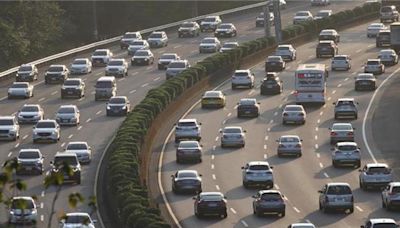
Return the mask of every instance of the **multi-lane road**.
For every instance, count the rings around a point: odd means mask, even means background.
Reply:
[[[261,96],[259,90],[260,81],[265,75],[263,62],[251,68],[256,76],[258,85],[255,89],[231,90],[229,81],[217,89],[223,91],[227,96],[227,104],[224,109],[210,110],[201,109],[200,105],[194,106],[186,118],[196,118],[202,125],[203,162],[196,164],[177,164],[175,160],[176,145],[171,137],[167,144],[163,155],[162,178],[162,185],[173,212],[183,227],[286,227],[291,223],[308,221],[313,223],[318,227],[360,227],[368,217],[387,217],[400,220],[399,214],[382,210],[380,192],[360,190],[358,180],[359,170],[352,168],[333,168],[331,160],[331,150],[329,128],[334,121],[334,107],[331,103],[342,97],[354,97],[359,103],[359,119],[351,121],[355,129],[355,140],[362,149],[362,165],[378,161],[386,162],[382,153],[377,153],[370,126],[374,108],[370,103],[374,92],[355,92],[354,87],[354,77],[363,71],[363,65],[368,58],[376,58],[379,51],[375,46],[375,40],[366,37],[366,23],[340,32],[339,53],[352,55],[352,69],[347,72],[330,72],[327,84],[327,103],[323,106],[305,106],[307,113],[307,121],[305,125],[295,126],[283,126],[281,116],[283,105],[294,103],[294,72],[300,63],[323,63],[330,67],[330,58],[316,59],[315,54],[316,40],[310,42],[297,48],[297,60],[288,64],[285,70],[278,75],[284,83],[284,90],[282,94],[273,96]],[[260,218],[253,215],[251,196],[255,194],[257,190],[245,189],[242,185],[242,177],[241,168],[245,163],[254,160],[267,160],[274,168],[275,189],[279,190],[286,196],[286,217],[280,218],[275,216]],[[228,219],[199,219],[194,216],[192,198],[187,195],[177,195],[171,192],[171,174],[183,169],[196,169],[203,175],[203,191],[220,191],[226,195],[228,202]],[[346,182],[350,184],[354,194],[354,214],[345,214],[339,213],[325,214],[318,210],[318,190],[327,182]],[[285,134],[297,134],[303,139],[303,156],[299,158],[278,158],[276,139]],[[247,131],[245,148],[220,148],[220,130],[226,126],[242,126]],[[253,119],[237,119],[235,105],[242,98],[256,98],[261,104],[261,116]],[[393,76],[400,71],[399,65],[387,68],[385,74],[377,76],[378,87],[383,83],[373,98],[378,98]],[[386,130],[381,127],[373,127],[381,132]],[[378,145],[385,144],[383,137]],[[395,87],[392,87],[392,95]]]

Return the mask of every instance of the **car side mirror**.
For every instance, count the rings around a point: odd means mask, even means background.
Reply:
[[[192,197],[193,200],[196,200],[196,197]]]
[[[301,142],[303,142],[303,139],[300,139]]]
[[[50,161],[50,164],[53,165],[55,163],[52,161]]]
[[[171,177],[173,178],[174,176],[172,173]]]
[[[322,190],[318,190],[318,193],[323,193],[323,191]]]
[[[257,195],[253,195],[252,198],[256,199],[257,197],[258,199]]]
[[[259,102],[257,102],[257,104],[262,104]]]
[[[334,105],[336,105],[336,102],[331,103]]]
[[[221,133],[222,133],[222,130],[218,131]]]
[[[93,223],[97,223],[97,220],[92,220]]]
[[[244,133],[248,132],[246,131],[248,130],[243,130]]]
[[[202,125],[201,121],[200,123],[197,124]]]
[[[328,129],[331,130],[333,129],[329,127]]]
[[[204,175],[200,174],[198,175],[201,177]]]
[[[363,225],[359,226],[362,228],[365,228],[365,226]]]
[[[224,199],[227,199],[226,195],[225,197],[224,195]]]
[[[277,142],[279,142],[279,140],[274,140]]]
[[[353,130],[355,130],[357,129],[353,127]]]
[[[200,147],[203,147],[203,145],[200,145]]]
[[[244,165],[243,167],[242,165],[241,169],[245,169]]]
[[[362,172],[362,170],[360,169],[357,171]]]
[[[270,169],[273,169],[274,167],[275,166],[270,166]]]

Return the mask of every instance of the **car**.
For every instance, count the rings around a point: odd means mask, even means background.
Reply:
[[[81,184],[81,166],[78,159],[77,155],[74,153],[61,152],[57,152],[55,155],[54,160],[50,162],[51,166],[51,175],[62,175],[64,183],[70,182],[78,184],[78,185]]]
[[[253,204],[253,214],[258,215],[256,216],[261,216],[265,214],[276,214],[280,216],[280,217],[284,217],[285,213],[286,205],[284,200],[284,196],[280,191],[276,190],[261,190],[256,193],[258,194],[252,196],[254,199],[252,206]]]
[[[155,48],[166,47],[168,44],[168,39],[167,35],[165,31],[154,31],[148,36],[147,41],[151,48]]]
[[[13,83],[9,89],[8,90],[8,99],[16,98],[19,97],[26,98],[26,99],[34,96],[33,89],[34,91],[34,87],[32,84],[31,86],[29,82],[13,82]]]
[[[306,120],[306,112],[303,106],[301,105],[286,105],[283,110],[282,115],[282,124],[284,125],[290,123],[295,123],[305,124]]]
[[[271,189],[274,185],[273,166],[269,166],[271,165],[266,161],[250,161],[252,162],[248,162],[245,166],[241,167],[242,171],[242,184],[244,188],[255,187],[261,187],[262,189],[266,188]]]
[[[373,23],[369,25],[368,24],[367,31],[367,36],[368,38],[372,37],[376,37],[376,36],[379,32],[379,31],[383,30],[387,30],[388,29],[387,26],[386,26],[382,23]]]
[[[167,80],[174,77],[178,75],[183,71],[189,68],[190,66],[190,65],[189,61],[185,59],[186,60],[175,60],[170,62],[167,67],[166,72],[166,78]]]
[[[281,44],[280,46],[279,44],[276,50],[274,55],[279,56],[281,56],[284,61],[291,61],[296,60],[296,49],[290,44]]]
[[[275,141],[278,142],[277,153],[278,157],[281,157],[285,155],[288,156],[294,156],[301,157],[302,155],[302,142],[303,140],[297,135],[284,135],[279,138],[279,139]]]
[[[399,21],[400,15],[395,5],[384,5],[386,6],[382,6],[380,10],[380,20],[382,23],[387,21],[394,22]]]
[[[128,76],[128,64],[126,60],[122,58],[118,59],[117,58],[113,58],[108,62],[106,67],[105,74],[107,76],[115,76],[115,77],[119,76],[121,77]],[[137,53],[136,51],[135,55]]]
[[[140,32],[138,31],[134,32],[126,32],[122,37],[120,41],[120,47],[121,49],[125,49],[129,47],[130,43],[136,40],[142,40],[142,36]]]
[[[198,141],[202,140],[201,139],[201,126],[200,128],[201,123],[198,123],[196,119],[180,119],[176,125],[175,126],[175,143],[177,143],[185,139],[194,139]]]
[[[69,142],[66,147],[65,150],[65,152],[70,153],[75,153],[77,157],[79,162],[82,164],[88,164],[91,162],[92,156],[92,149],[88,144],[87,142],[81,141],[76,141],[74,142]]]
[[[255,76],[253,72],[249,69],[244,69],[246,70],[236,70],[232,76],[231,79],[231,88],[234,89],[235,89],[240,86],[243,87],[254,88],[255,84]]]
[[[68,78],[70,73],[69,72],[68,68],[64,65],[51,65],[48,69],[45,74],[45,84],[56,83],[62,83]]]
[[[237,116],[238,118],[245,117],[258,117],[260,114],[260,102],[256,102],[258,101],[254,98],[242,98],[237,104]]]
[[[391,46],[390,39],[390,34],[391,34],[390,30],[380,30],[376,37],[376,47]]]
[[[329,128],[330,132],[330,142],[331,144],[335,144],[338,142],[354,142],[354,133],[355,127],[354,129],[351,123],[334,123],[333,122],[332,127]]]
[[[239,43],[237,42],[225,42],[222,46],[220,50],[221,53],[225,53],[226,52],[234,49],[239,47]]]
[[[310,223],[292,223],[294,224],[290,224],[287,228],[316,228],[314,224]]]
[[[326,56],[333,57],[338,54],[338,48],[334,41],[330,40],[322,40],[321,42],[320,40],[316,48],[316,57],[319,58]]]
[[[102,100],[106,100],[108,101],[112,96],[116,96],[117,92],[117,85],[116,80],[114,76],[104,76],[97,79],[95,87],[95,101]]]
[[[73,61],[70,66],[69,71],[70,69],[70,74],[72,75],[87,74],[92,72],[92,62],[87,58],[78,58],[74,60]]]
[[[93,53],[91,57],[92,66],[96,66],[94,67],[101,66],[106,66],[108,63],[113,57],[113,51],[112,53],[110,49],[96,49]]]
[[[136,40],[132,42],[131,42],[127,49],[128,54],[129,56],[133,56],[134,55],[136,51],[141,50],[148,50],[150,47],[149,43],[145,40]]]
[[[14,196],[13,198],[12,196],[9,206],[9,212],[8,223],[11,224],[36,224],[38,219],[38,213],[35,200],[32,197],[28,196]],[[23,214],[20,212],[23,211]]]
[[[278,5],[280,10],[285,9],[286,9],[287,5],[286,0],[279,0],[275,1],[271,1],[267,2],[267,6],[269,7],[269,11],[272,12],[273,12],[274,8],[274,2],[276,2],[280,5]]]
[[[362,225],[359,227],[364,228],[379,228],[383,227],[388,228],[398,228],[399,226],[399,224],[394,220],[390,218],[371,218],[366,221],[365,225]]]
[[[384,189],[381,194],[382,198],[382,208],[384,208],[387,210],[389,210],[397,208],[400,206],[400,182],[390,182]]]
[[[175,53],[164,53],[159,57],[158,62],[158,70],[165,70],[169,64],[171,62],[175,60],[179,60],[181,59],[179,55]]]
[[[325,6],[330,5],[330,1],[328,0],[311,0],[311,6]]]
[[[61,88],[61,99],[68,98],[81,98],[85,96],[85,90],[86,86],[84,81],[80,78],[68,78],[64,83],[62,87]]]
[[[60,228],[80,227],[91,228],[95,228],[95,222],[96,224],[97,220],[92,220],[89,214],[88,213],[78,212],[74,212],[72,213],[68,213],[62,216],[60,222]]]
[[[214,107],[221,108],[225,107],[226,103],[226,99],[225,94],[221,91],[206,91],[203,95],[201,101],[201,107],[204,108],[212,108]]]
[[[361,73],[357,75],[355,79],[355,89],[356,91],[365,90],[374,90],[377,88],[376,81],[376,77],[371,73]]]
[[[200,174],[195,170],[179,170],[173,175],[171,175],[172,186],[172,190],[174,193],[189,192],[194,192],[198,194],[198,193],[202,192],[202,181],[201,174]]]
[[[332,155],[332,164],[335,168],[344,165],[351,165],[356,168],[359,168],[361,165],[361,150],[355,142],[338,142],[332,150],[333,150]]]
[[[181,163],[184,161],[193,161],[202,162],[202,145],[200,145],[198,141],[194,140],[190,140],[188,141],[180,141],[176,150],[176,161],[177,163]]]
[[[236,37],[237,35],[237,30],[234,24],[232,23],[221,23],[214,32],[215,37],[219,37],[217,38],[224,37]]]
[[[220,192],[201,192],[201,193],[194,197],[193,196],[194,204],[194,211],[195,215],[197,218],[201,218],[205,215],[217,215],[223,218],[227,218],[227,201],[225,196]]]
[[[21,149],[18,154],[17,159],[18,166],[16,170],[16,174],[18,175],[27,174],[31,174],[35,173],[39,175],[43,174],[44,169],[43,165],[44,157],[39,149]]]
[[[56,114],[56,118],[55,118],[58,124],[62,126],[72,125],[76,126],[80,124],[80,112],[77,106],[75,105],[61,105]]]
[[[391,49],[384,49],[379,51],[378,59],[380,59],[382,64],[386,66],[391,66],[396,65],[399,61],[399,57],[396,53],[395,50]]]
[[[272,55],[274,56],[268,56],[265,62],[265,72],[278,72],[283,71],[286,67],[286,63],[281,56],[276,56]]]
[[[130,112],[131,108],[130,102],[126,96],[114,96],[110,98],[106,105],[106,114],[107,116],[118,115],[123,115],[125,116]]]
[[[22,107],[17,113],[17,119],[19,124],[30,123],[37,123],[37,121],[44,119],[44,111],[40,104],[26,104],[22,106]]]
[[[334,29],[325,29],[321,31],[318,38],[320,42],[321,41],[326,40],[331,40],[335,42],[336,44],[340,42],[340,36],[338,32]]]
[[[342,69],[347,71],[351,69],[351,57],[348,55],[336,55],[332,58],[331,65],[331,70],[333,71],[337,70]]]
[[[38,79],[38,68],[33,64],[22,64],[18,69],[16,75],[16,81],[19,82],[31,82]]]
[[[265,20],[264,16],[264,12],[261,12],[256,18],[256,27],[264,27],[264,20]],[[274,25],[274,16],[273,12],[269,12],[269,17],[266,19],[270,21],[269,22],[271,26]]]
[[[243,130],[242,127],[238,126],[228,126],[221,130],[220,131],[221,135],[222,134],[220,141],[221,139],[221,148],[223,148],[229,146],[234,146],[245,147],[245,136],[246,130]]]
[[[331,104],[335,105],[334,112],[334,119],[336,120],[342,118],[348,118],[357,119],[358,117],[358,110],[357,105],[358,107],[358,102],[355,101],[354,98],[340,98],[336,101],[338,102],[334,102]]]
[[[279,94],[283,92],[283,81],[281,80],[280,79],[275,72],[267,72],[270,74],[272,73],[272,76],[265,77],[261,82],[260,90],[260,94],[262,95],[275,94]]]
[[[47,119],[45,120],[39,120],[36,124],[33,129],[33,143],[36,143],[40,141],[51,141],[55,143],[60,140],[60,127],[58,123],[54,120]]]
[[[332,17],[333,11],[331,10],[322,10],[318,11],[314,18],[314,20],[319,20],[330,17],[331,15]]]
[[[200,53],[204,53],[211,52],[211,53],[218,52],[221,48],[221,44],[218,38],[216,37],[204,37],[199,46],[199,51]]]
[[[293,19],[293,23],[294,25],[309,21],[312,21],[313,20],[313,16],[311,12],[309,11],[298,11],[295,15]]]
[[[333,182],[331,183],[326,183],[322,189],[317,192],[320,193],[319,200],[319,210],[321,210],[325,213],[332,209],[349,211],[349,213],[354,213],[354,198],[353,193],[349,184],[347,183]]]
[[[184,37],[190,36],[191,37],[195,37],[200,35],[200,28],[199,24],[195,21],[190,21],[182,23],[178,29],[178,36],[179,38]]]
[[[393,181],[393,172],[391,168],[385,163],[369,163],[362,167],[364,168],[359,170],[360,174],[359,175],[359,184],[361,189],[366,190],[369,188],[381,188],[386,187],[389,183]]]
[[[222,22],[220,16],[207,16],[201,21],[200,26],[201,32],[215,31],[215,30]]]
[[[0,140],[10,140],[15,141],[19,138],[20,134],[20,127],[18,122],[15,116],[0,116]]]
[[[150,65],[154,63],[154,54],[150,51],[152,50],[137,50],[131,59],[131,64],[132,66],[137,65]]]

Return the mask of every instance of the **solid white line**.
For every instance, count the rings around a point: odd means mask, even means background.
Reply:
[[[148,86],[149,84],[150,83],[146,83],[141,86],[142,88]]]
[[[87,123],[91,121],[91,118],[88,118],[86,121]]]
[[[216,180],[216,176],[217,175],[213,174],[212,175],[213,180]]]
[[[54,91],[50,94],[53,95],[57,94],[58,91]]]
[[[232,208],[229,209],[233,212],[231,213],[237,214],[237,212]]]
[[[61,147],[64,147],[65,146],[65,142],[64,141],[61,145]]]
[[[17,143],[15,146],[15,148],[19,147],[20,145],[20,143]]]
[[[292,208],[298,213],[300,213],[300,210],[295,207]]]
[[[220,188],[219,185],[216,185],[216,188],[219,192]]]
[[[214,169],[215,168],[214,164],[211,164],[211,169]]]
[[[358,211],[363,212],[363,209],[361,207],[357,206],[355,206],[357,210],[360,210]]]
[[[320,161],[319,165],[322,169],[323,167],[323,165]]]
[[[132,90],[128,93],[132,94],[136,92],[136,90]]]
[[[248,227],[248,224],[243,220],[241,220],[241,222],[244,227]]]
[[[11,157],[12,153],[13,152],[9,152],[8,157]]]

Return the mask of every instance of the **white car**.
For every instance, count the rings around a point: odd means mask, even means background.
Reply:
[[[19,132],[20,128],[18,122],[14,116],[0,116],[0,140],[11,140],[15,141],[19,138],[20,134]]]
[[[232,50],[239,47],[239,43],[237,42],[225,42],[222,46],[220,50],[221,53],[223,53],[227,51]]]
[[[56,114],[56,120],[58,124],[63,125],[78,125],[80,122],[80,112],[77,106],[75,105],[61,105]]]
[[[71,228],[75,227],[86,228],[95,228],[95,225],[93,225],[97,222],[96,220],[92,220],[89,214],[88,213],[76,212],[74,213],[68,213],[62,217],[61,221],[60,222],[60,228]]]
[[[106,66],[111,59],[113,58],[113,54],[110,49],[96,49],[92,55],[91,57],[92,65],[95,66]]]
[[[33,129],[33,134],[32,139],[33,137],[33,143],[35,143],[39,141],[51,141],[55,143],[60,140],[60,127],[58,123],[54,120],[50,120],[46,119],[48,120],[39,120]]]
[[[118,58],[120,59],[111,59],[108,63],[106,67],[106,70],[105,75],[108,76],[122,76],[120,77],[128,76],[128,64],[126,60],[122,58]]]
[[[200,35],[200,28],[199,24],[195,21],[187,21],[189,22],[185,22],[179,27],[178,32],[178,37],[184,37],[188,36],[195,37]]]
[[[38,71],[37,67],[33,64],[22,64],[19,68],[16,74],[16,80],[17,82],[22,81],[33,81],[38,79]]]
[[[256,18],[256,27],[263,27],[264,25],[264,12],[261,12]],[[274,23],[274,16],[273,12],[269,12],[269,17],[266,19],[269,20],[271,27]]]
[[[128,50],[128,55],[133,56],[137,50],[146,50],[150,48],[150,47],[149,43],[145,40],[136,40],[132,42],[131,42],[127,50]]]
[[[322,10],[318,11],[314,18],[314,20],[318,20],[323,19],[329,17],[333,14],[333,11],[331,10]]]
[[[399,206],[400,196],[400,182],[392,182],[388,184],[382,192],[382,207],[387,209],[388,210],[389,210],[400,207]]]
[[[374,75],[379,74],[385,73],[385,66],[381,61],[380,59],[368,59],[364,66],[364,73],[373,73]]]
[[[38,214],[35,200],[32,197],[28,196],[16,196],[11,199],[11,203],[9,209],[9,219],[8,219],[10,224],[22,224],[27,223],[36,224],[38,218]],[[24,214],[22,215],[21,210]]]
[[[387,26],[386,26],[382,23],[374,23],[370,24],[367,28],[367,37],[376,37],[376,36],[379,32],[380,30],[384,30],[388,29]]]
[[[86,86],[84,81],[80,78],[70,78],[66,80],[61,88],[61,99],[73,97],[71,98],[81,98],[84,96],[85,92],[85,88]]]
[[[135,53],[131,59],[131,66],[138,65],[150,65],[154,63],[154,54],[150,51],[152,50],[139,50],[135,52]]]
[[[92,158],[92,149],[88,144],[87,142],[79,141],[75,142],[69,142],[66,147],[65,152],[75,153],[76,154],[78,159],[81,164],[85,163],[86,164],[90,163]]]
[[[330,1],[328,0],[311,0],[311,6],[326,6],[330,4]]]
[[[92,71],[92,62],[87,58],[76,58],[72,63],[70,67],[70,74],[74,75],[77,74],[84,74],[91,73]]]
[[[208,16],[202,20],[200,24],[200,26],[201,32],[214,31],[222,22],[220,16]]]
[[[120,45],[121,49],[126,49],[129,45],[132,42],[136,40],[142,40],[142,37],[140,32],[126,32],[123,36],[120,41]]]
[[[317,228],[313,225],[315,224],[309,223],[294,223],[290,225],[289,224],[288,228]]]
[[[161,55],[158,60],[158,69],[161,70],[165,70],[170,62],[174,61],[175,60],[180,60],[180,56],[178,54],[174,53],[165,53]]]
[[[384,50],[380,50],[378,57],[385,66],[389,66],[396,65],[398,63],[399,59],[399,57],[393,49],[382,49]]]
[[[399,226],[399,224],[394,220],[390,218],[372,218],[367,220],[365,224],[360,226],[362,228],[380,228],[384,227],[393,228],[398,228]],[[371,1],[373,0],[369,0],[366,2]],[[378,0],[374,0],[376,1]]]
[[[34,86],[29,84],[29,82],[14,82],[8,90],[8,98],[19,97],[28,98],[33,97],[33,92]]]
[[[68,68],[64,65],[54,64],[56,65],[50,65],[50,66],[45,73],[45,84],[56,83],[63,83],[69,76],[70,72]]]
[[[210,53],[217,52],[221,49],[221,44],[218,38],[214,37],[205,37],[201,42],[199,46],[199,52],[201,53],[212,52]]]
[[[232,89],[236,89],[239,86],[245,86],[249,88],[253,88],[255,84],[255,76],[253,72],[252,73],[250,69],[245,69],[247,70],[236,70],[234,74],[232,75],[231,80],[231,87]]]
[[[222,132],[221,139],[221,148],[223,148],[227,146],[234,146],[245,147],[245,136],[246,130],[243,130],[242,127],[238,126],[229,126],[220,131],[221,134]]]
[[[298,24],[304,22],[311,21],[313,20],[313,16],[311,12],[309,11],[298,11],[295,15],[293,19],[293,24]]]
[[[189,64],[188,60],[176,60],[171,62],[170,62],[167,68],[166,73],[166,79],[169,79],[176,76],[183,71],[189,68],[190,66],[190,62]]]
[[[331,70],[334,71],[340,69],[347,70],[347,71],[351,69],[351,59],[349,55],[336,55],[332,58],[331,65]]]
[[[277,50],[276,48],[275,54],[276,56],[280,56],[286,61],[291,61],[296,60],[296,49],[290,44],[281,44],[283,45],[278,45]]]
[[[236,37],[237,35],[237,30],[233,23],[221,23],[217,28],[214,33],[215,37]]]
[[[166,47],[168,44],[168,39],[167,35],[165,31],[155,31],[151,33],[148,38],[147,41],[152,48],[157,47]]]
[[[44,117],[44,111],[42,108],[39,104],[26,104],[18,111],[17,115],[18,123],[22,124],[25,123],[35,123],[38,121],[43,119]]]
[[[178,143],[183,140],[189,140],[194,139],[198,141],[202,140],[201,139],[201,128],[200,125],[202,124],[196,121],[198,120],[194,119],[180,119],[176,125],[175,128],[175,143]]]

